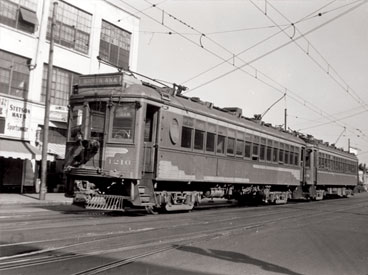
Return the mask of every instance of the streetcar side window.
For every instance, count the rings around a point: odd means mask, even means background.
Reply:
[[[237,139],[236,144],[236,155],[242,157],[243,155],[244,141],[239,139]]]
[[[289,164],[289,145],[287,144],[285,144],[284,158],[284,162],[285,164]]]
[[[252,140],[252,136],[248,134],[246,134],[245,137],[244,153],[244,157],[249,159],[251,156],[252,149],[252,145],[251,140]]]
[[[252,155],[252,160],[258,160],[259,156],[259,138],[258,136],[254,136],[253,138]]]
[[[266,140],[265,138],[261,138],[260,151],[260,160],[265,160],[266,148]]]
[[[214,152],[215,150],[215,134],[210,132],[207,132],[206,143],[206,151],[209,152]]]
[[[182,129],[181,146],[181,147],[186,148],[191,148],[192,138],[192,128],[187,127],[183,126]]]
[[[230,155],[234,155],[235,143],[235,139],[231,137],[228,137],[227,140],[227,154]]]
[[[267,147],[266,160],[270,162],[272,161],[272,140],[267,140]]]
[[[225,146],[225,136],[221,135],[218,135],[217,138],[217,148],[216,152],[219,154],[224,154]]]
[[[135,113],[136,109],[135,108],[135,103],[124,103],[114,107],[112,122],[111,125],[111,138],[115,140],[132,142],[134,137]]]
[[[296,147],[294,149],[294,165],[299,166],[299,149],[300,148]]]
[[[278,161],[279,146],[279,142],[274,141],[273,148],[273,156],[272,161],[277,163]]]
[[[195,129],[194,142],[194,149],[199,150],[203,150],[204,148],[204,134],[205,132],[201,130]]]
[[[206,144],[206,152],[213,153],[215,152],[215,145],[216,129],[217,129],[216,125],[209,123],[207,123]]]
[[[284,162],[284,144],[282,143],[280,143],[279,158],[279,162],[282,163]]]
[[[289,157],[289,163],[290,165],[294,165],[294,146],[290,146]]]

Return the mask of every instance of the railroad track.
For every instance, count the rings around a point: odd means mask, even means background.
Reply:
[[[5,259],[0,265],[0,272],[7,270],[21,268],[25,268],[37,265],[55,263],[55,262],[72,260],[111,253],[125,251],[132,251],[143,248],[146,250],[151,247],[149,252],[140,253],[123,259],[75,273],[74,275],[91,274],[96,274],[122,266],[126,265],[142,258],[172,250],[195,243],[206,241],[228,235],[233,234],[237,234],[251,229],[258,228],[279,222],[290,221],[305,220],[309,218],[328,214],[329,215],[333,212],[345,212],[349,210],[361,208],[368,205],[368,202],[362,202],[346,208],[346,206],[331,210],[315,209],[310,213],[301,215],[300,209],[287,211],[284,209],[263,214],[263,216],[273,216],[281,212],[288,215],[280,218],[271,218],[263,221],[246,224],[223,226],[220,228],[202,230],[201,232],[190,233],[174,236],[163,241],[157,241],[157,239],[150,240],[137,244],[110,249],[104,249],[92,252],[74,253],[56,253],[57,251],[65,249],[66,247],[59,247],[26,255],[16,255],[16,257]],[[82,246],[88,243],[106,240],[108,238],[101,238],[99,239],[73,244],[73,246]],[[223,219],[216,222],[225,222],[233,219]],[[252,216],[248,216],[240,219],[247,220]],[[311,209],[306,209],[306,211],[311,211]]]

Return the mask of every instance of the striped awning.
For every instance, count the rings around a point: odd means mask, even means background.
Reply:
[[[0,157],[8,158],[23,159],[27,159],[31,160],[33,159],[37,160],[41,160],[42,156],[41,151],[35,147],[33,146],[28,142],[18,140],[14,140],[0,139]]]

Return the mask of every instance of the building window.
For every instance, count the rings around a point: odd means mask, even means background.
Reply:
[[[50,100],[51,98],[51,104],[63,106],[67,106],[69,101],[69,97],[72,92],[73,84],[77,84],[79,75],[75,73],[57,67],[53,67],[51,93]],[[41,98],[41,102],[45,102],[46,94],[47,77],[48,71],[48,65],[44,64],[43,76],[42,87]]]
[[[27,98],[29,81],[29,66],[28,68],[29,59],[28,59],[9,53],[0,50],[0,93],[7,94],[22,98]]]
[[[89,46],[89,42],[91,30],[91,26],[92,16],[89,14],[62,1],[59,1],[59,3],[56,16],[57,26],[54,30],[54,39],[55,43],[59,44],[66,47],[73,49],[82,53],[88,54]],[[53,5],[50,5],[48,25],[47,32],[47,39],[50,40],[51,30],[51,26],[53,11]]]
[[[38,24],[36,12],[37,6],[37,0],[0,0],[0,23],[1,23],[28,33],[34,33],[35,28]]]
[[[117,27],[103,20],[102,23],[100,43],[99,53],[99,57],[103,60],[108,62],[116,66],[124,69],[128,69],[129,65],[130,42],[131,38],[131,33]]]

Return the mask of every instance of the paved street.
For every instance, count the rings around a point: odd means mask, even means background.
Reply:
[[[345,274],[368,274],[368,192],[346,199],[327,200],[316,202],[290,203],[286,205],[272,206],[215,208],[193,211],[189,213],[176,213],[155,215],[149,215],[142,211],[130,211],[123,214],[89,211],[68,205],[2,205],[0,212],[1,225],[0,274],[180,274],[289,274],[293,275],[302,274]]]

